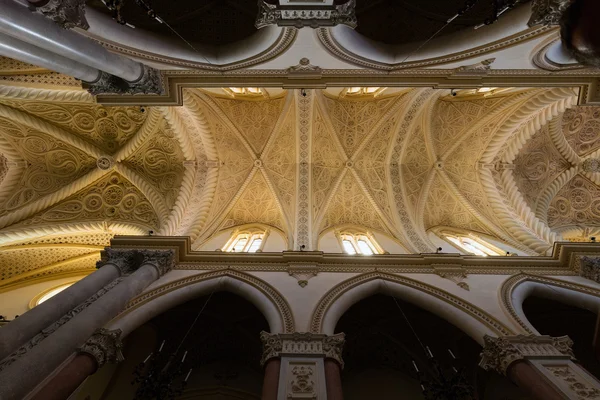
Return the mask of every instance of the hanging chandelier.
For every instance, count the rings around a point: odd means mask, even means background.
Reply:
[[[134,400],[173,400],[179,396],[184,392],[193,369],[184,368],[188,352],[184,347],[185,342],[213,295],[216,288],[220,286],[222,277],[210,294],[175,350],[172,352],[163,351],[167,339],[163,340],[157,350],[152,352],[140,363],[134,368],[133,375],[132,385],[138,385],[135,393]]]

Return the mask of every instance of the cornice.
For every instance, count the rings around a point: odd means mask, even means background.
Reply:
[[[413,88],[418,87],[430,87],[436,89],[464,88],[473,89],[484,87],[572,87],[579,90],[578,104],[600,104],[600,87],[597,70],[583,70],[551,72],[538,70],[489,70],[485,73],[474,76],[456,75],[456,69],[416,69],[392,71],[379,71],[368,69],[322,69],[320,75],[313,75],[300,79],[287,69],[256,69],[220,72],[201,70],[162,70],[167,88],[166,94],[158,96],[139,95],[135,96],[97,96],[98,103],[109,105],[163,105],[170,106],[183,104],[183,90],[193,88],[256,86],[265,88],[274,87],[289,89],[364,86]]]
[[[243,271],[277,271],[286,272],[291,264],[297,263],[310,264],[325,272],[363,272],[382,271],[398,273],[435,273],[434,266],[447,265],[464,268],[468,274],[479,274],[512,275],[523,271],[543,275],[574,275],[576,270],[574,255],[583,255],[600,253],[600,243],[584,243],[556,242],[551,256],[538,256],[484,257],[461,255],[457,253],[443,254],[389,254],[366,256],[310,251],[287,251],[276,253],[236,253],[195,251],[191,250],[191,240],[185,237],[133,236],[119,236],[112,239],[111,244],[112,248],[144,249],[172,249],[176,250],[177,264],[176,269],[185,270],[210,270],[228,268]]]

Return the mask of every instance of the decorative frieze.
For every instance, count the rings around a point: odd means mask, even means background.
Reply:
[[[259,29],[270,25],[285,26],[293,26],[297,28],[309,27],[313,28],[330,27],[340,25],[346,25],[354,29],[357,25],[357,21],[355,13],[355,8],[356,4],[355,0],[350,0],[341,5],[334,5],[332,0],[318,1],[286,1],[280,0],[278,4],[270,4],[262,0],[259,3],[259,14],[257,18],[255,26]]]
[[[573,341],[567,336],[554,338],[549,336],[524,335],[508,336],[497,338],[486,335],[484,338],[484,348],[481,354],[481,360],[479,366],[486,370],[493,370],[505,376],[509,367],[513,362],[530,358],[557,359],[570,360],[574,358],[572,351]]]
[[[56,23],[65,29],[80,28],[86,30],[90,27],[85,16],[85,12],[86,0],[49,0],[45,5],[35,8],[38,13],[42,14]]]
[[[111,330],[100,328],[90,337],[83,346],[77,349],[78,352],[88,354],[96,360],[98,369],[107,363],[117,363],[123,361],[124,359],[122,352],[123,346],[120,337],[122,333],[121,329]]]
[[[261,332],[261,339],[263,343],[263,356],[261,360],[261,365],[272,358],[286,356],[317,356],[332,359],[336,361],[343,367],[342,353],[345,340],[345,335],[342,333],[330,336],[322,334],[303,333],[283,334],[272,334],[265,332]]]

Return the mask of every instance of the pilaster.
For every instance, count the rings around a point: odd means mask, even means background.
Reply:
[[[481,360],[479,365],[486,370],[493,370],[510,378],[517,383],[524,389],[535,395],[540,393],[540,384],[544,385],[555,392],[560,397],[576,399],[600,398],[600,382],[587,371],[576,363],[572,350],[573,341],[567,336],[559,337],[523,335],[495,338],[486,335],[484,339],[485,343]],[[523,363],[526,362],[528,367],[534,369],[539,379],[524,378],[512,367]]]
[[[277,399],[310,399],[323,400],[327,399],[327,383],[325,371],[325,360],[332,360],[343,368],[342,351],[345,340],[344,333],[330,336],[322,334],[301,333],[285,334],[270,334],[262,331],[261,338],[264,347],[263,356],[261,361],[262,365],[274,358],[280,358],[281,362],[278,392]]]

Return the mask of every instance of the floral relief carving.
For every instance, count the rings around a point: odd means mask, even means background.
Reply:
[[[292,369],[292,379],[290,383],[291,394],[288,394],[288,399],[305,398],[312,398],[316,399],[314,376],[315,372],[315,367],[311,365],[295,365]],[[309,397],[297,397],[298,394],[309,395]]]
[[[548,223],[551,228],[556,228],[577,225],[596,225],[600,224],[600,187],[585,177],[580,174],[573,178],[570,182],[561,189],[552,201],[548,210]]]
[[[562,118],[562,129],[567,141],[579,156],[584,156],[600,148],[600,108],[594,107],[574,107],[565,111]]]
[[[596,399],[600,398],[600,390],[597,388],[592,386],[587,382],[583,382],[568,365],[563,366],[545,366],[545,368],[557,378],[565,382],[568,386],[577,396],[578,400]]]

